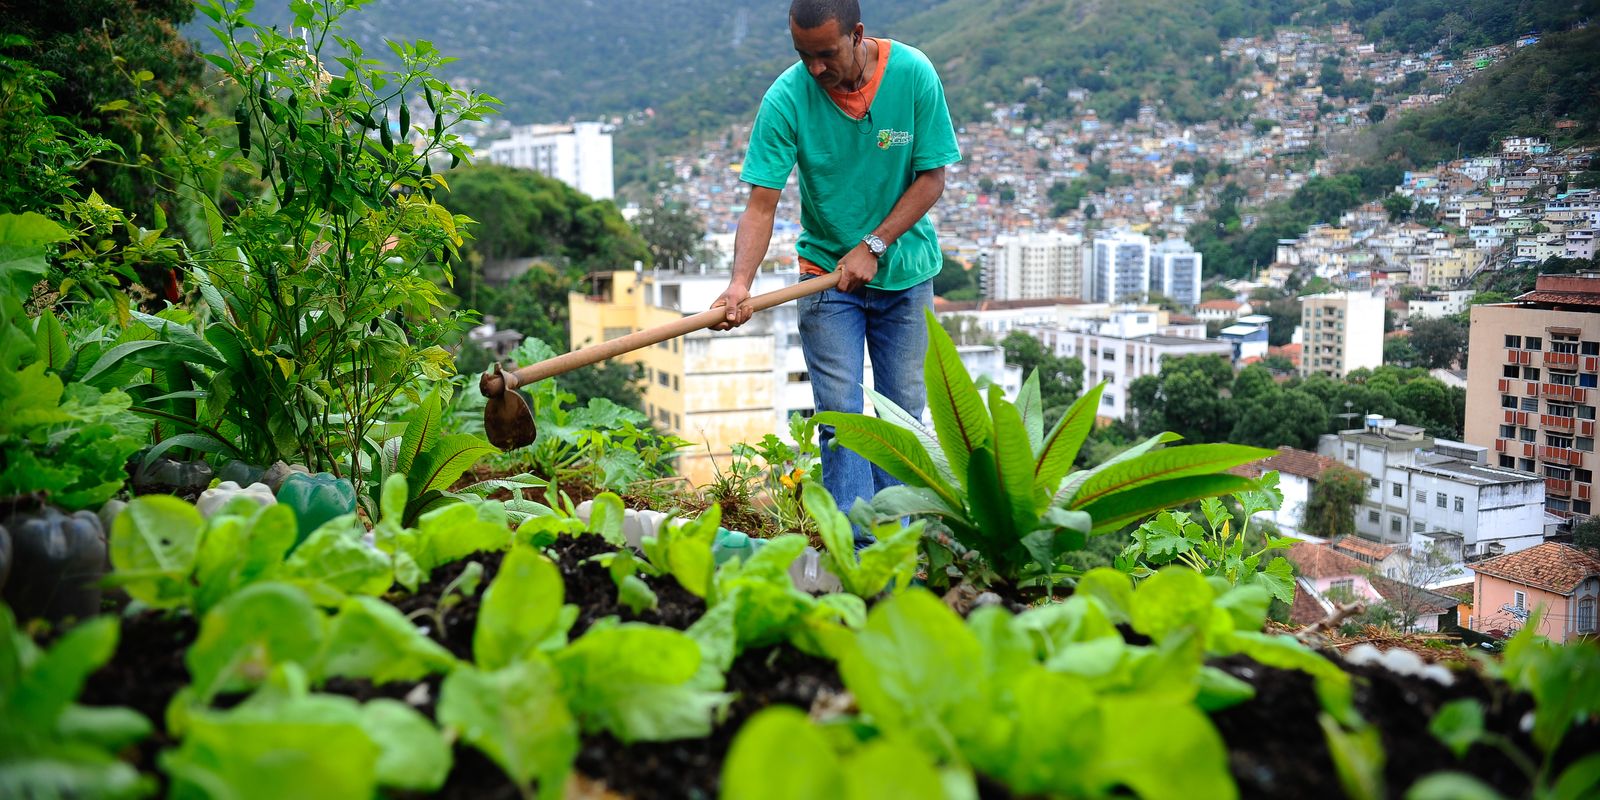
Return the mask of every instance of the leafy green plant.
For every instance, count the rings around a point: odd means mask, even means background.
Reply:
[[[462,121],[482,119],[497,100],[454,88],[433,75],[447,60],[427,41],[390,43],[399,68],[388,70],[340,32],[344,15],[362,4],[293,4],[295,35],[256,24],[247,15],[250,4],[205,0],[197,9],[214,21],[221,52],[205,55],[239,99],[230,119],[169,126],[162,97],[131,75],[136,97],[128,113],[149,113],[173,146],[155,167],[179,182],[183,201],[199,204],[205,223],[194,257],[206,341],[225,357],[193,391],[203,391],[208,423],[226,416],[235,426],[210,425],[222,437],[237,438],[249,461],[264,463],[284,459],[363,481],[355,463],[389,402],[419,380],[441,380],[451,372],[451,355],[441,346],[460,330],[436,281],[447,282],[468,220],[448,213],[432,196],[448,183],[434,172],[435,161],[467,159],[471,151],[453,130]],[[225,177],[240,172],[265,189],[261,197],[237,197],[238,213],[227,213],[219,189]],[[410,119],[414,102],[427,116]]]
[[[1600,713],[1600,675],[1594,668],[1600,661],[1600,644],[1583,639],[1558,645],[1537,634],[1544,609],[1535,610],[1521,630],[1507,642],[1499,662],[1487,661],[1489,671],[1517,690],[1531,694],[1535,704],[1531,734],[1540,754],[1527,753],[1507,736],[1486,728],[1482,704],[1470,698],[1457,700],[1443,706],[1430,724],[1430,731],[1450,748],[1458,759],[1465,758],[1474,746],[1485,746],[1500,751],[1525,775],[1533,798],[1568,800],[1593,796],[1600,787],[1600,754],[1584,754],[1557,772],[1555,758],[1573,724],[1592,723]],[[1447,798],[1497,799],[1502,795],[1475,777],[1462,772],[1442,772],[1426,777],[1408,790],[1407,800],[1441,800]]]
[[[118,751],[145,738],[153,731],[149,722],[135,711],[119,707],[91,707],[75,704],[86,679],[110,659],[116,647],[119,631],[117,620],[101,616],[69,630],[47,650],[41,650],[18,627],[10,609],[0,603],[0,794],[10,797],[64,797],[139,798],[155,793],[155,783],[115,757]]]
[[[1268,536],[1263,547],[1252,553],[1245,553],[1251,518],[1258,513],[1275,510],[1282,503],[1282,493],[1277,489],[1278,473],[1270,472],[1259,480],[1260,489],[1236,493],[1234,497],[1241,507],[1240,521],[1236,531],[1233,527],[1234,516],[1219,498],[1206,498],[1200,502],[1200,519],[1184,511],[1164,511],[1134,531],[1133,540],[1117,558],[1117,566],[1137,577],[1149,577],[1158,566],[1174,563],[1186,565],[1207,576],[1220,576],[1232,584],[1258,584],[1268,589],[1276,600],[1292,605],[1294,594],[1294,573],[1292,565],[1282,556],[1267,558],[1273,551],[1289,549],[1295,540]]]
[[[402,419],[400,435],[384,438],[369,436],[367,441],[368,465],[368,487],[378,489],[362,497],[370,517],[382,513],[381,490],[389,475],[405,475],[407,495],[400,522],[404,526],[414,526],[422,513],[456,500],[448,489],[464,472],[480,460],[501,452],[481,437],[468,434],[446,434],[443,429],[443,411],[448,400],[442,395],[443,387],[437,383],[420,405]]]
[[[393,473],[384,483],[381,500],[381,518],[372,530],[377,551],[387,556],[391,563],[395,581],[413,592],[438,567],[476,553],[503,550],[511,545],[512,535],[504,508],[498,503],[451,503],[421,514],[415,528],[404,527],[401,522],[409,493],[405,476]]]
[[[801,497],[802,486],[806,481],[821,482],[820,454],[815,441],[817,424],[814,418],[791,414],[789,422],[790,435],[796,443],[792,445],[769,432],[755,446],[737,442],[732,449],[734,457],[753,463],[758,457],[764,465],[761,482],[765,501],[759,505],[773,517],[778,531],[808,535],[817,532],[816,523],[803,507]]]
[[[1090,470],[1067,474],[1094,421],[1103,387],[1097,387],[1078,400],[1048,434],[1044,431],[1037,373],[1030,375],[1016,405],[1004,399],[997,387],[990,386],[986,403],[962,365],[953,342],[929,312],[927,321],[931,345],[924,367],[934,431],[881,395],[871,395],[878,417],[831,412],[815,415],[818,424],[833,425],[839,444],[853,450],[906,484],[879,492],[871,505],[880,516],[937,515],[961,546],[980,553],[1000,577],[1014,583],[1026,578],[1030,565],[1036,578],[1053,579],[1060,554],[1082,548],[1090,535],[1109,532],[1170,506],[1252,487],[1249,481],[1220,471],[1269,455],[1271,451],[1221,444],[1156,449],[1177,438],[1169,433],[1157,436]]]
[[[840,580],[845,591],[863,598],[873,597],[892,585],[896,591],[909,586],[916,570],[918,545],[921,540],[924,523],[920,520],[903,527],[897,519],[877,526],[871,531],[877,540],[857,553],[852,523],[839,511],[833,498],[821,484],[807,480],[800,495],[805,509],[816,524],[826,549],[826,565]]]

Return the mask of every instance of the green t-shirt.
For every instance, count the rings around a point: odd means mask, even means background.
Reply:
[[[939,75],[922,51],[893,41],[880,84],[866,118],[857,121],[846,115],[799,61],[783,73],[767,91],[753,127],[741,177],[752,185],[782,190],[794,166],[799,165],[802,233],[796,246],[800,256],[829,271],[886,217],[919,172],[959,162],[960,155]],[[938,273],[943,262],[933,224],[925,216],[887,249],[870,287],[897,291],[921,283]]]

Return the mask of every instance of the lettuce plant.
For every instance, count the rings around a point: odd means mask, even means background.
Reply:
[[[1219,498],[1207,498],[1200,503],[1200,517],[1181,511],[1164,511],[1134,531],[1132,541],[1115,560],[1118,567],[1138,577],[1153,575],[1155,567],[1173,563],[1186,565],[1205,575],[1221,576],[1231,584],[1257,584],[1267,588],[1280,603],[1293,604],[1294,574],[1292,565],[1282,556],[1269,557],[1272,551],[1289,549],[1295,540],[1278,537],[1266,537],[1265,546],[1253,553],[1246,553],[1246,540],[1251,520],[1256,514],[1277,509],[1283,499],[1277,487],[1279,473],[1271,472],[1260,478],[1260,489],[1235,493],[1243,513],[1237,529],[1233,528],[1234,517]]]
[[[838,511],[833,497],[818,483],[807,480],[803,485],[801,501],[815,524],[826,548],[826,565],[840,580],[844,591],[863,598],[874,597],[892,584],[897,590],[909,586],[916,570],[917,552],[924,525],[921,520],[903,527],[897,519],[874,527],[875,543],[857,553],[855,547],[853,526],[846,515]]]
[[[981,555],[1001,578],[1016,583],[1031,566],[1046,576],[1053,575],[1060,554],[1083,547],[1088,536],[1112,531],[1164,508],[1252,487],[1248,480],[1221,473],[1225,469],[1270,455],[1271,451],[1226,444],[1160,448],[1178,438],[1170,433],[1154,437],[1093,469],[1069,474],[1074,460],[1094,421],[1103,387],[1096,387],[1073,404],[1052,430],[1044,431],[1037,375],[1031,375],[1016,405],[1006,400],[994,385],[982,396],[963,366],[951,339],[929,312],[927,321],[931,345],[924,367],[933,431],[880,394],[871,394],[878,417],[837,412],[817,414],[818,423],[833,426],[839,444],[855,451],[905,484],[882,491],[872,501],[873,510],[882,517],[927,514],[939,517],[960,545]]]

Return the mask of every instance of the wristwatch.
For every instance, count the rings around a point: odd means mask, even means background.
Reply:
[[[885,253],[887,245],[881,238],[874,234],[868,233],[861,240],[867,247],[870,253],[875,257],[880,257]]]

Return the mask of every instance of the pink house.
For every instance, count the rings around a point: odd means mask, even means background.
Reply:
[[[1557,643],[1580,637],[1593,637],[1596,632],[1596,606],[1600,599],[1600,558],[1566,544],[1546,542],[1527,549],[1468,565],[1476,573],[1471,628],[1481,632],[1509,635],[1524,626],[1533,610],[1543,608],[1538,633]]]
[[[1309,542],[1298,542],[1292,546],[1286,554],[1286,558],[1293,563],[1300,578],[1304,579],[1318,594],[1325,597],[1331,592],[1349,594],[1349,598],[1377,602],[1383,600],[1383,596],[1372,584],[1368,577],[1371,570],[1369,566],[1324,544]]]

